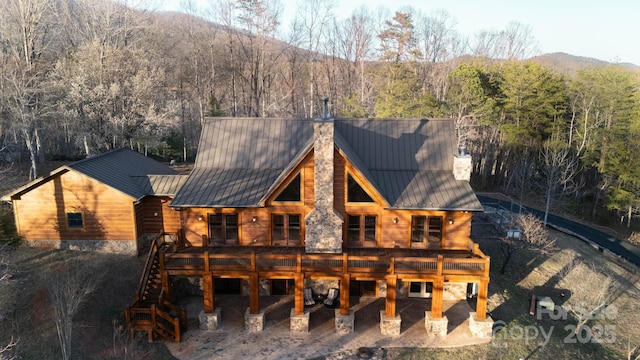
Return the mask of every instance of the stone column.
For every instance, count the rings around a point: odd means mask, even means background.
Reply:
[[[381,309],[380,314],[380,326],[381,334],[385,336],[395,336],[400,335],[401,325],[401,319],[400,315],[391,317],[387,315],[385,311]]]
[[[205,312],[203,309],[198,316],[199,320],[199,326],[200,330],[218,330],[221,325],[221,308],[216,308],[213,312],[209,313]]]
[[[349,311],[347,315],[343,315],[339,309],[335,309],[335,328],[337,333],[342,335],[352,333],[354,332],[354,311]]]
[[[469,328],[472,335],[477,337],[484,338],[488,338],[492,337],[493,333],[493,328],[494,322],[491,317],[479,318],[475,312],[469,312]]]
[[[444,317],[440,315],[439,317],[435,317],[431,312],[427,311],[425,313],[425,327],[427,335],[443,337],[447,335],[448,320],[446,316]]]
[[[309,333],[309,323],[310,313],[304,310],[302,314],[296,314],[295,309],[291,309],[290,318],[290,331],[296,333]]]
[[[246,330],[250,332],[259,332],[263,330],[264,326],[264,312],[263,310],[256,313],[252,313],[248,307],[245,313],[245,318],[244,325]]]
[[[343,218],[334,210],[334,119],[328,116],[327,105],[328,98],[325,98],[324,118],[314,119],[314,207],[305,219],[305,245],[307,253],[342,253],[342,230]]]

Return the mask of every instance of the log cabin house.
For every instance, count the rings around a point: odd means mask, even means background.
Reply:
[[[17,232],[27,245],[137,254],[143,244],[149,244],[147,238],[163,231],[166,226],[172,226],[170,221],[178,221],[174,211],[168,207],[170,198],[187,178],[167,166],[130,149],[120,148],[57,168],[46,176],[34,180],[4,196],[1,200],[12,203]]]
[[[155,334],[180,341],[180,321],[185,322],[185,314],[170,304],[174,279],[182,277],[198,278],[203,294],[203,310],[199,315],[201,329],[216,329],[220,324],[221,309],[216,306],[216,293],[233,292],[249,296],[249,306],[245,314],[245,325],[249,331],[263,331],[264,313],[260,306],[260,295],[294,294],[294,305],[290,317],[290,330],[296,332],[308,332],[310,312],[304,308],[310,293],[336,294],[335,329],[340,334],[354,331],[354,315],[350,307],[350,296],[371,295],[386,298],[385,307],[379,315],[382,334],[399,335],[401,319],[396,312],[396,298],[406,296],[430,297],[432,306],[425,313],[426,333],[434,335],[447,335],[447,319],[443,315],[442,302],[447,293],[462,288],[461,298],[466,298],[468,288],[477,289],[476,311],[470,314],[471,331],[478,336],[491,336],[492,320],[486,316],[490,261],[470,238],[472,214],[483,210],[469,184],[471,160],[469,155],[457,152],[454,121],[450,119],[334,119],[326,115],[326,104],[325,115],[319,119],[208,118],[204,123],[195,167],[169,204],[179,216],[179,228],[164,231],[179,233],[177,242],[168,244],[164,235],[153,242],[135,303],[126,313],[130,331],[146,330],[151,341]]]

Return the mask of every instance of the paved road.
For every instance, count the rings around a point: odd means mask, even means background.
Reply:
[[[566,229],[570,235],[575,235],[599,246],[600,251],[606,249],[619,256],[639,266],[640,266],[640,247],[634,245],[628,242],[596,229],[571,220],[554,215],[549,214],[548,219],[548,225],[560,230]],[[518,205],[507,200],[503,200],[483,195],[476,195],[483,206],[487,205],[501,208],[512,211],[518,211]],[[523,206],[526,211],[533,214],[542,219],[544,216],[544,212],[529,207]]]

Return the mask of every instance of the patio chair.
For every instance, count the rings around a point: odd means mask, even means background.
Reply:
[[[304,291],[304,300],[305,306],[311,306],[315,305],[316,302],[315,301],[313,298],[313,293],[311,288],[305,288]]]
[[[324,305],[328,307],[335,307],[337,302],[336,300],[340,291],[336,288],[330,288],[327,295],[326,299],[324,301]]]

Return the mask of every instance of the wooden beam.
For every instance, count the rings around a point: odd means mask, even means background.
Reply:
[[[396,293],[397,275],[388,275],[386,278],[386,300],[385,309],[387,317],[396,317]]]
[[[260,310],[259,299],[259,277],[257,272],[251,272],[249,278],[249,302],[250,314],[258,314]]]
[[[208,272],[203,275],[203,281],[204,303],[204,309],[205,313],[211,313],[215,310],[214,287],[214,282],[212,273]]]
[[[294,311],[296,315],[303,315],[304,313],[304,273],[296,273],[295,276],[295,309]]]
[[[489,279],[485,278],[480,281],[479,286],[476,307],[476,314],[479,319],[486,319],[487,305],[488,291],[488,287]]]
[[[443,308],[443,296],[444,278],[441,278],[433,282],[432,295],[432,302],[431,311],[432,317],[437,318],[442,318]]]
[[[350,278],[349,274],[343,274],[343,275],[340,281],[340,315],[349,315],[350,305],[349,296]]]

